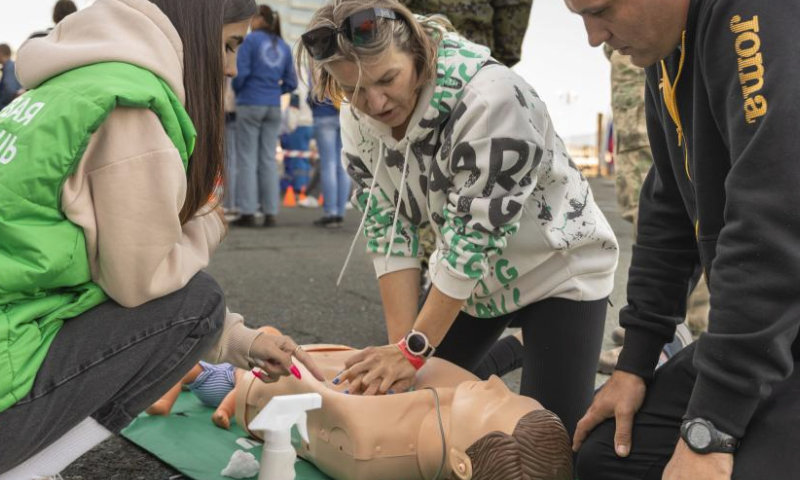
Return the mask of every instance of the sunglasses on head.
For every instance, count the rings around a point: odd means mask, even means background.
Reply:
[[[336,52],[337,44],[336,38],[338,34],[342,34],[356,46],[365,46],[374,40],[378,33],[377,22],[378,18],[397,19],[395,11],[383,8],[370,8],[355,13],[349,16],[344,20],[339,28],[327,27],[320,27],[304,33],[301,38],[304,45],[314,60],[323,60],[331,56]]]

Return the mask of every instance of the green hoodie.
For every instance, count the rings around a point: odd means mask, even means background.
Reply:
[[[174,93],[166,83],[147,70],[124,63],[101,63],[74,69],[50,79],[17,99],[0,113],[0,258],[0,411],[7,409],[28,392],[53,340],[65,320],[81,314],[108,299],[100,287],[92,282],[83,230],[65,218],[60,205],[62,186],[82,158],[91,137],[116,106],[149,108],[158,115],[167,134],[178,150],[186,166],[194,144],[196,134],[190,118]]]

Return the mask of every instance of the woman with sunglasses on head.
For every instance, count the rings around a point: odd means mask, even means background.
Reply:
[[[317,11],[303,37],[302,53],[310,61],[318,98],[346,99],[341,116],[345,163],[359,187],[355,197],[364,214],[362,223],[379,281],[390,345],[368,349],[350,359],[335,383],[350,381],[349,393],[377,394],[407,389],[414,374],[432,354],[470,370],[474,369],[509,324],[522,326],[525,353],[521,394],[536,398],[561,417],[570,434],[591,400],[607,305],[617,261],[617,243],[587,184],[554,130],[543,102],[524,80],[490,57],[490,52],[450,31],[446,22],[436,17],[417,17],[393,0],[335,0]],[[416,308],[419,288],[418,228],[430,222],[437,233],[437,249],[429,260],[433,288],[420,311]]]
[[[263,227],[275,226],[280,203],[280,176],[276,159],[276,150],[280,134],[281,118],[281,95],[296,90],[297,80],[291,50],[281,37],[281,26],[278,14],[266,5],[261,5],[252,23],[252,32],[245,40],[240,51],[238,61],[238,74],[233,83],[237,98],[237,150],[238,162],[236,190],[241,217],[233,222],[233,226],[254,227],[258,226],[255,215],[260,207],[264,214]]]
[[[226,231],[219,200],[210,198],[217,178],[223,175],[223,79],[236,74],[236,54],[256,10],[254,0],[100,0],[67,18],[49,36],[28,41],[19,51],[17,76],[28,91],[0,113],[0,426],[0,480],[26,480],[54,475],[106,437],[121,430],[189,371],[201,359],[212,363],[229,362],[242,368],[262,367],[273,380],[289,373],[293,355],[319,373],[310,358],[289,338],[264,335],[245,326],[241,316],[227,312],[221,287],[203,270]]]

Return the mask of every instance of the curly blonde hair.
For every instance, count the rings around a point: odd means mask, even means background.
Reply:
[[[399,19],[395,20],[378,17],[377,22],[378,36],[368,45],[356,46],[342,35],[337,35],[337,48],[335,54],[323,60],[314,60],[302,42],[298,43],[296,54],[298,72],[310,72],[313,80],[313,96],[320,102],[329,99],[335,102],[342,102],[347,100],[343,91],[325,67],[331,63],[344,60],[355,63],[359,70],[359,79],[355,91],[358,92],[361,85],[362,65],[377,62],[392,46],[412,56],[416,70],[419,87],[436,78],[439,41],[446,32],[454,31],[453,27],[447,19],[439,15],[424,17],[415,16],[408,8],[394,0],[333,0],[316,11],[307,28],[307,32],[323,26],[338,28],[350,15],[369,8],[381,8],[394,11]]]

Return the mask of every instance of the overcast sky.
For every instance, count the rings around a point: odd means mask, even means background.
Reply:
[[[588,46],[581,19],[567,11],[562,0],[534,0],[534,5],[523,48],[523,61],[514,69],[532,84],[547,104],[557,130],[564,137],[592,134],[596,131],[597,113],[607,113],[609,109],[609,66],[600,49],[593,49]],[[53,0],[0,0],[0,43],[9,43],[15,51],[32,31],[50,26]],[[80,8],[91,4],[94,0],[73,0]]]

